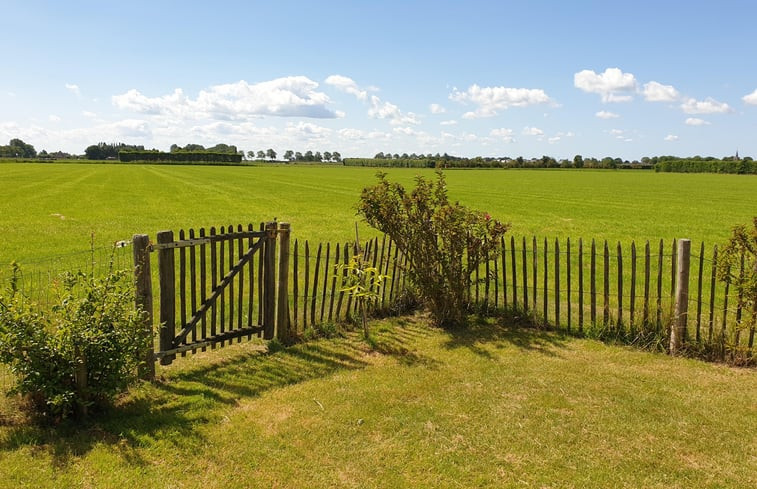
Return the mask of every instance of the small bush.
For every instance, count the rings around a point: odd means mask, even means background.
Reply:
[[[457,202],[451,203],[448,198],[444,174],[439,170],[436,183],[416,177],[416,188],[409,192],[400,184],[387,181],[385,173],[378,173],[379,184],[363,189],[357,212],[372,226],[389,235],[401,252],[409,257],[408,276],[416,287],[420,299],[429,310],[436,325],[449,327],[464,324],[466,317],[466,295],[471,274],[480,261],[493,256],[497,250],[497,245],[509,226],[491,218],[487,213],[470,210]]]
[[[739,317],[730,338],[723,338],[725,348],[729,351],[734,363],[745,364],[752,363],[755,359],[755,353],[749,348],[740,343],[740,334],[747,332],[750,336],[748,344],[752,344],[757,324],[757,217],[753,217],[752,227],[740,225],[733,228],[732,236],[719,253],[717,267],[717,273],[718,279],[731,285],[736,291],[737,308],[743,311],[743,315]]]
[[[112,271],[101,279],[81,272],[64,276],[58,303],[49,310],[45,311],[31,303],[11,286],[6,297],[0,296],[0,362],[8,365],[16,378],[16,383],[11,392],[26,395],[37,412],[52,419],[62,419],[74,414],[86,416],[89,408],[106,405],[135,380],[151,331],[145,331],[142,320],[143,313],[135,309],[133,286],[126,271]]]

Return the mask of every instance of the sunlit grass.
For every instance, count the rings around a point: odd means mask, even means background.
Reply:
[[[373,324],[375,350],[368,347],[357,334],[300,345],[270,355],[260,354],[260,344],[248,343],[178,361],[160,372],[162,381],[134,389],[115,410],[78,431],[69,426],[42,429],[11,419],[0,427],[0,487],[558,487],[755,487],[757,470],[755,431],[757,427],[757,379],[754,372],[647,353],[531,330],[516,330],[486,322],[465,331],[449,332],[428,328],[421,316]]]
[[[245,167],[53,164],[1,164],[0,170],[3,191],[0,200],[1,263],[38,261],[49,257],[89,249],[91,235],[99,247],[143,232],[153,237],[162,229],[198,228],[278,219],[291,222],[295,238],[317,241],[342,241],[354,238],[355,206],[362,188],[375,182],[375,168],[358,168],[277,165]],[[604,239],[624,242],[688,237],[710,243],[726,239],[733,225],[750,221],[757,208],[757,180],[754,176],[698,174],[658,174],[642,171],[451,170],[446,173],[450,196],[473,208],[485,210],[497,218],[511,222],[513,235]],[[390,169],[388,178],[410,185],[417,174],[433,177],[432,170]],[[360,224],[361,238],[376,233]]]

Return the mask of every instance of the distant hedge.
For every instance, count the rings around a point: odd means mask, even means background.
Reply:
[[[209,163],[232,164],[241,164],[242,159],[242,155],[238,154],[207,152],[174,152],[170,153],[146,150],[144,151],[122,151],[118,153],[119,161],[124,162],[150,162],[173,163]]]
[[[412,159],[408,158],[392,159],[360,158],[348,158],[343,160],[344,166],[386,167],[417,168],[435,168],[437,163],[435,159],[429,159],[425,158],[421,159]]]
[[[660,172],[702,173],[754,174],[757,174],[757,161],[749,159],[731,160],[709,159],[679,158],[659,159],[655,166],[655,171]]]

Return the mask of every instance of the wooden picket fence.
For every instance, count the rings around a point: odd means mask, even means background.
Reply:
[[[512,237],[502,239],[495,253],[475,265],[466,293],[471,311],[485,314],[508,313],[537,324],[581,335],[614,336],[634,343],[638,337],[658,342],[659,349],[686,349],[712,359],[738,358],[747,363],[754,361],[754,327],[743,329],[753,311],[743,311],[729,284],[716,281],[717,248],[699,244],[698,253],[691,253],[689,240],[625,245],[580,240]],[[285,340],[327,323],[350,321],[357,312],[357,302],[340,287],[343,267],[355,253],[361,253],[366,263],[388,277],[376,290],[369,310],[391,314],[408,291],[407,259],[387,236],[371,239],[357,247],[355,243],[317,243],[295,240],[290,247],[290,227],[284,223],[265,223],[256,230],[251,226],[180,232],[178,241],[165,231],[153,245],[145,235],[134,237],[135,264],[149,263],[150,250],[159,254],[160,308],[160,343],[147,357],[167,365],[178,355],[218,347],[253,336]],[[151,312],[152,297],[149,266],[140,266],[138,303]]]
[[[673,240],[667,246],[663,240],[638,247],[634,241],[627,245],[590,241],[553,240],[510,236],[502,240],[496,256],[476,266],[468,292],[471,304],[485,312],[500,308],[529,316],[536,323],[580,334],[589,332],[632,339],[643,334],[656,334],[665,349],[687,348],[713,359],[741,357],[741,361],[754,362],[754,325],[744,331],[744,326],[755,312],[742,310],[740,297],[730,290],[730,284],[716,280],[717,246],[707,249],[704,243],[699,243],[698,252],[692,254],[689,240]]]

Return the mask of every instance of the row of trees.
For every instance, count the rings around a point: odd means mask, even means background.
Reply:
[[[319,151],[314,152],[309,150],[304,153],[298,151],[286,150],[283,155],[283,160],[291,162],[331,162],[338,163],[342,161],[341,153],[337,152],[324,151],[323,154]],[[276,161],[278,153],[274,150],[270,148],[266,150],[260,150],[256,152],[251,150],[247,152],[247,160],[265,160]]]
[[[546,155],[539,158],[483,157],[467,158],[443,154],[389,153],[379,152],[372,158],[351,158],[343,160],[340,152],[300,151],[286,150],[283,155],[283,162],[324,162],[342,163],[346,166],[457,168],[558,168],[653,169],[664,172],[703,172],[757,174],[757,163],[751,157],[727,156],[720,158],[709,156],[678,157],[669,155],[646,157],[632,161],[609,157],[597,158],[576,155],[571,159],[559,159]],[[243,152],[234,145],[221,143],[207,148],[202,145],[190,143],[184,146],[172,144],[170,148],[171,157],[161,159],[174,162],[182,161],[182,154],[187,161],[207,161],[231,162],[227,157],[215,156],[204,158],[202,154],[223,155],[234,155],[233,162],[243,159],[277,161],[278,153],[272,149]],[[13,158],[65,159],[80,157],[60,151],[49,153],[44,150],[38,153],[33,146],[15,137],[6,145],[0,146],[0,157]],[[144,146],[102,142],[85,148],[84,157],[90,160],[118,160],[120,152],[145,152]],[[151,153],[162,153],[153,148],[147,158],[151,160],[158,158]]]
[[[88,146],[85,150],[86,159],[91,160],[103,160],[112,159],[114,160],[118,158],[119,152],[124,151],[144,151],[144,146],[129,145],[122,143],[106,143],[102,142],[95,145]]]
[[[653,164],[608,157],[602,159],[592,158],[584,158],[580,155],[576,155],[572,160],[566,159],[557,160],[553,157],[545,155],[540,158],[533,158],[529,159],[521,157],[514,158],[504,157],[499,158],[489,157],[464,158],[447,155],[414,155],[385,158],[349,158],[344,160],[344,166],[406,167],[411,168],[423,167],[428,168],[602,168],[613,169],[618,168],[641,169],[653,169]]]
[[[244,153],[238,150],[235,145],[228,145],[223,143],[219,143],[214,146],[206,148],[202,145],[198,144],[188,144],[182,148],[176,144],[171,144],[170,149],[170,153],[204,153],[202,152],[221,154],[238,154],[243,155]]]
[[[0,157],[19,158],[33,158],[37,157],[37,152],[33,145],[25,143],[20,139],[15,138],[10,140],[8,145],[0,146]]]

